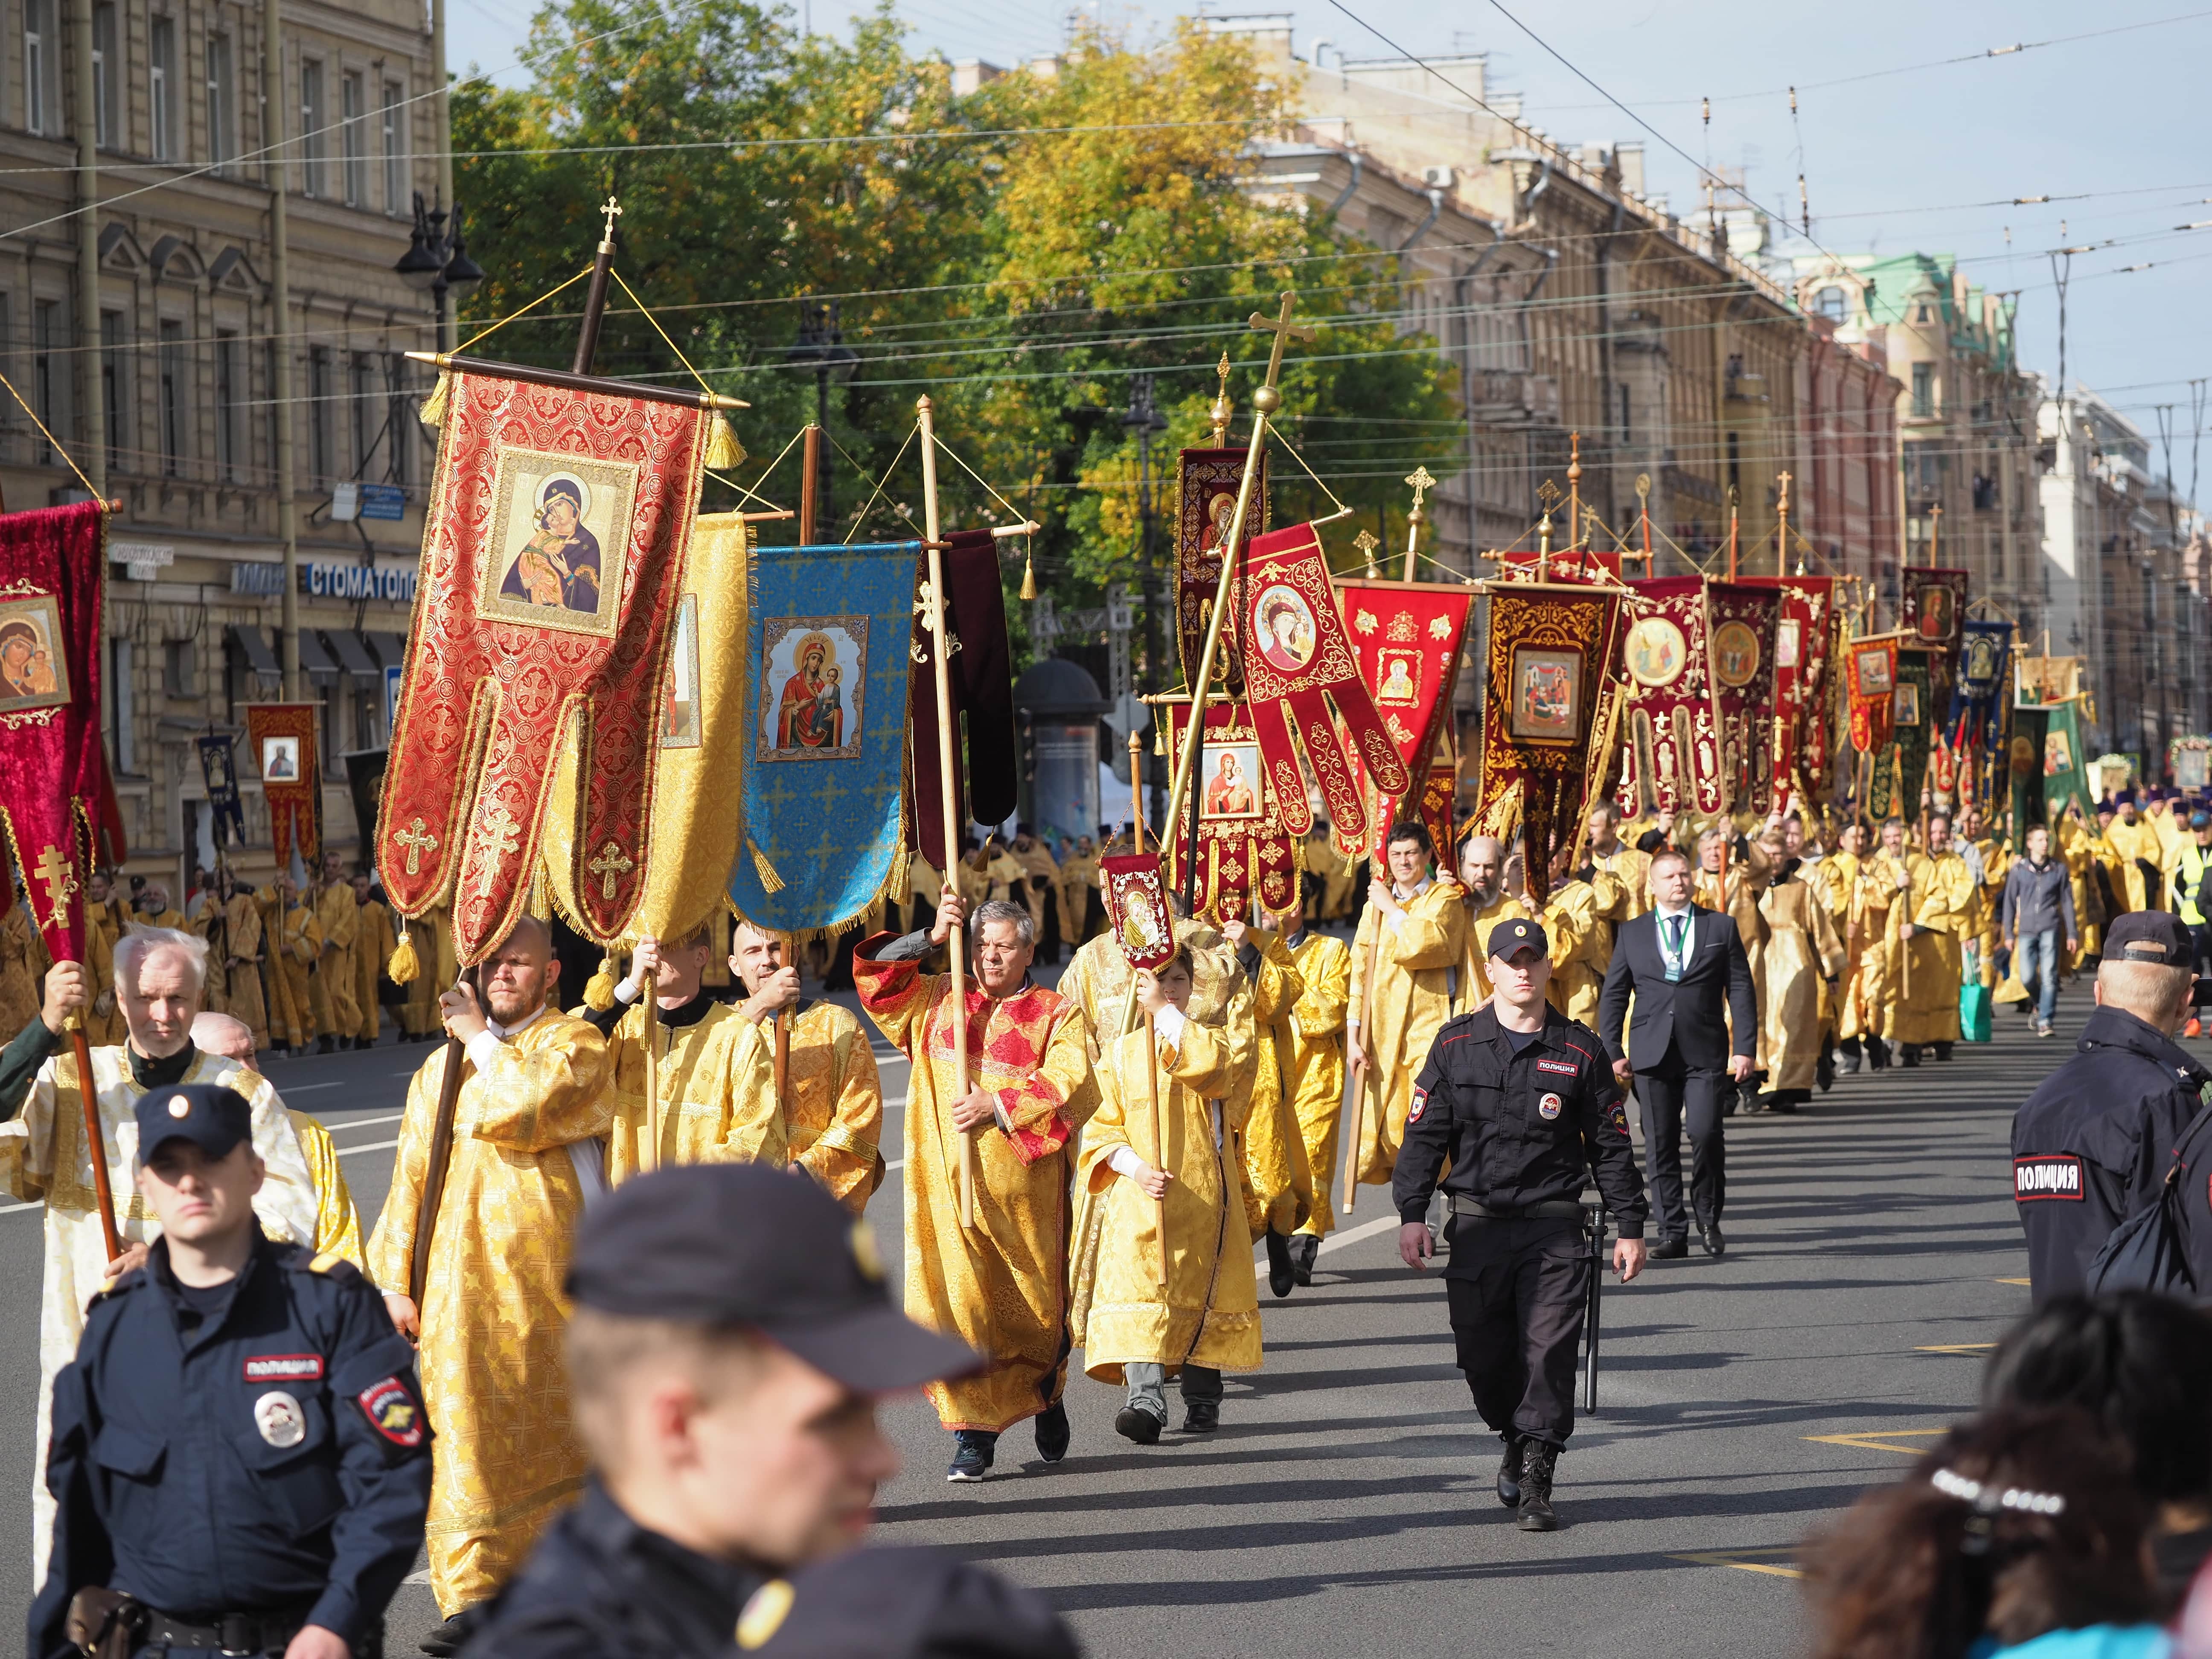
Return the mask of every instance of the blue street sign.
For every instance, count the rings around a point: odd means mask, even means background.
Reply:
[[[364,483],[360,488],[359,516],[365,520],[397,520],[404,518],[405,508],[404,490],[399,486],[383,483]]]

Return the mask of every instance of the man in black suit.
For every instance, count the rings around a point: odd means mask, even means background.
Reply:
[[[1640,1105],[1658,1237],[1650,1253],[1657,1259],[1687,1255],[1687,1224],[1683,1200],[1680,1139],[1686,1118],[1692,1144],[1691,1199],[1705,1252],[1717,1257],[1726,1247],[1720,1224],[1724,1198],[1723,1077],[1740,1083],[1752,1073],[1758,1033],[1755,995],[1746,951],[1733,919],[1692,902],[1692,874],[1687,856],[1671,848],[1654,855],[1649,875],[1656,908],[1620,927],[1601,999],[1598,1030],[1620,1084],[1633,1089]],[[1621,1038],[1633,994],[1632,1067]]]

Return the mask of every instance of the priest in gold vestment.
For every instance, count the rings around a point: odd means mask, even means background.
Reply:
[[[365,870],[356,872],[351,883],[356,900],[358,921],[354,953],[354,991],[359,1022],[356,1035],[356,1047],[374,1047],[381,1033],[383,1006],[379,995],[384,971],[397,945],[391,910]]]
[[[1364,1091],[1357,1168],[1360,1184],[1387,1184],[1390,1182],[1414,1083],[1438,1031],[1451,1012],[1450,970],[1463,960],[1468,920],[1461,887],[1449,878],[1431,878],[1429,832],[1418,822],[1401,821],[1391,827],[1386,846],[1389,878],[1373,880],[1353,944],[1346,1052],[1358,1087]]]
[[[358,932],[358,907],[352,884],[344,874],[341,856],[334,850],[325,851],[321,880],[315,888],[313,908],[321,931],[320,948],[310,985],[310,999],[318,1038],[318,1052],[329,1053],[336,1047],[352,1048],[362,1020],[356,997],[354,954]]]
[[[1882,851],[1869,874],[1869,884],[1890,890],[1883,943],[1882,1036],[1905,1066],[1917,1066],[1923,1046],[1932,1047],[1938,1060],[1948,1060],[1960,1033],[1959,1006],[1962,964],[1961,943],[1975,926],[1976,891],[1972,875],[1949,844],[1950,820],[1941,812],[1928,818],[1926,854],[1909,848],[1903,823],[1892,818],[1882,828]]]
[[[113,950],[123,932],[125,918],[123,902],[112,896],[112,884],[106,874],[96,871],[88,876],[85,908],[86,965],[92,970],[94,997],[83,1018],[88,1043],[94,1047],[124,1042],[128,1031],[112,988]],[[210,963],[210,973],[220,973],[222,964]]]
[[[948,890],[929,932],[870,938],[856,950],[854,969],[864,1010],[912,1062],[905,1135],[905,1309],[911,1319],[961,1340],[988,1358],[981,1372],[927,1386],[928,1397],[957,1443],[949,1480],[987,1479],[1002,1432],[1034,1416],[1038,1451],[1049,1462],[1066,1455],[1069,1430],[1062,1398],[1068,1349],[1067,1272],[1073,1141],[1097,1103],[1082,1018],[1068,1001],[1029,978],[1036,933],[1026,907],[994,900],[975,908],[972,975],[963,976],[964,1007],[954,1008],[951,977],[921,971],[929,949],[967,943],[966,905]],[[962,1224],[963,1143],[973,1158],[973,1226]],[[964,1028],[969,1076],[956,1072],[955,1019]]]
[[[420,1305],[410,1297],[411,1263],[448,1050],[441,1044],[410,1081],[391,1187],[368,1249],[369,1270],[402,1329],[417,1336],[424,1405],[439,1443],[426,1537],[432,1591],[447,1620],[491,1596],[525,1559],[540,1529],[581,1488],[586,1459],[569,1419],[562,1350],[568,1309],[562,1291],[573,1231],[586,1200],[605,1189],[601,1140],[611,1129],[614,1107],[608,1046],[598,1030],[551,1003],[560,974],[546,926],[526,916],[482,965],[483,1006],[465,985],[447,990],[439,1000],[447,1030],[464,1045],[447,1171],[431,1237]],[[450,1641],[459,1634],[441,1626],[432,1637]]]
[[[1286,1297],[1296,1283],[1289,1237],[1307,1219],[1316,1202],[1310,1158],[1294,1114],[1285,1068],[1279,1063],[1278,1031],[1285,1031],[1302,988],[1292,957],[1276,933],[1232,919],[1224,924],[1224,939],[1236,951],[1246,987],[1224,1021],[1236,1041],[1251,1043],[1256,1058],[1247,1072],[1249,1102],[1231,1103],[1243,1120],[1235,1133],[1249,1234],[1265,1240],[1272,1293]]]
[[[1790,1114],[1811,1098],[1824,1042],[1820,1016],[1824,988],[1842,973],[1845,955],[1822,890],[1803,877],[1799,861],[1788,857],[1778,835],[1770,839],[1765,849],[1777,871],[1759,900],[1767,936],[1762,956],[1763,984],[1759,988],[1761,1025],[1755,1065],[1766,1079],[1758,1103],[1765,1110]]]
[[[1486,955],[1481,944],[1495,924],[1507,919],[1532,919],[1526,905],[1506,890],[1508,853],[1504,842],[1492,836],[1468,835],[1462,843],[1459,866],[1465,921],[1454,1013],[1471,1012],[1488,1001],[1492,988],[1486,973]]]
[[[728,965],[746,994],[735,1012],[756,1027],[770,1063],[769,1085],[780,1104],[787,1161],[805,1170],[855,1215],[860,1215],[886,1171],[879,1149],[883,1114],[882,1090],[877,1060],[867,1031],[853,1014],[836,1002],[805,998],[786,936],[739,921],[732,929]],[[778,1025],[786,1028],[781,1078],[775,1076]]]
[[[1100,1106],[1085,1127],[1077,1174],[1079,1204],[1071,1300],[1071,1328],[1090,1376],[1127,1387],[1115,1430],[1138,1444],[1155,1443],[1166,1423],[1165,1379],[1179,1374],[1187,1433],[1218,1428],[1223,1372],[1257,1370],[1261,1362],[1261,1331],[1254,1277],[1243,1270],[1252,1246],[1233,1169],[1236,1103],[1249,1099],[1257,1034],[1242,1019],[1208,1027],[1186,1017],[1194,981],[1190,954],[1183,949],[1157,974],[1138,975],[1139,1006],[1151,1019],[1109,1042],[1097,1068]]]

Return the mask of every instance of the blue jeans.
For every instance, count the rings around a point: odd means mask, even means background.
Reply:
[[[2057,988],[2059,935],[2057,928],[2034,933],[2023,933],[2017,936],[2014,969],[2020,983],[2037,994],[2037,1018],[2039,1024],[2053,1024]]]

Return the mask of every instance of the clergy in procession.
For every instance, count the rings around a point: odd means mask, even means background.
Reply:
[[[884,1101],[876,1057],[866,1031],[854,1014],[836,1002],[802,997],[799,970],[788,957],[786,936],[740,921],[733,927],[729,965],[745,994],[735,1012],[755,1027],[769,1066],[769,1098],[779,1100],[786,1162],[805,1170],[855,1216],[860,1214],[885,1171],[879,1149]],[[782,1080],[776,1081],[775,1054],[779,1027],[785,1032]]]
[[[1118,1021],[1127,1000],[1132,972],[1115,930],[1109,928],[1081,946],[1060,977],[1057,993],[1073,1006],[1083,1023],[1091,1053],[1096,1059],[1109,1037],[1119,1034]],[[1171,890],[1168,896],[1176,942],[1191,949],[1196,968],[1196,986],[1192,1016],[1206,1024],[1217,1024],[1225,1016],[1231,998],[1239,990],[1243,974],[1235,950],[1209,921],[1180,915],[1180,894]],[[1130,849],[1123,844],[1118,854],[1126,854]]]
[[[1306,929],[1300,908],[1279,919],[1283,940],[1303,988],[1285,1026],[1276,1027],[1277,1057],[1292,1113],[1304,1143],[1313,1194],[1310,1212],[1290,1242],[1294,1284],[1309,1286],[1322,1238],[1334,1230],[1338,1149],[1345,1089],[1344,1034],[1349,999],[1352,954],[1342,939]]]
[[[1098,1103],[1082,1018],[1067,1000],[1030,978],[1035,930],[1025,906],[994,900],[975,908],[971,975],[963,978],[964,1006],[954,1006],[951,975],[923,973],[920,962],[934,947],[965,947],[967,908],[956,892],[946,892],[930,930],[866,939],[855,952],[854,971],[864,1010],[912,1063],[905,1135],[905,1308],[919,1324],[966,1341],[989,1362],[976,1375],[930,1384],[927,1394],[957,1443],[948,1479],[970,1482],[988,1477],[1000,1435],[1018,1422],[1035,1417],[1038,1454],[1049,1463],[1065,1455],[1070,1432],[1062,1399],[1068,1350],[1066,1286],[1073,1140]],[[963,1224],[963,1164],[973,1167],[972,1224]],[[954,1019],[964,1029],[968,1076],[957,1073]]]
[[[1880,1036],[1881,969],[1883,958],[1880,929],[1884,912],[1870,904],[1867,853],[1868,831],[1863,820],[1848,821],[1836,836],[1836,849],[1821,860],[1814,883],[1842,944],[1844,963],[1831,1004],[1838,1074],[1855,1075],[1863,1064],[1870,1070],[1886,1066],[1888,1055]]]
[[[2164,866],[2164,848],[2156,830],[2139,809],[2136,792],[2125,789],[2117,797],[2115,818],[2103,829],[2104,837],[2117,856],[2118,871],[2125,891],[2117,893],[2128,910],[2136,911],[2165,908],[2161,874]]]
[[[1618,885],[1615,905],[1606,912],[1606,920],[1617,924],[1640,915],[1651,905],[1649,886],[1650,855],[1623,842],[1619,834],[1622,817],[1619,806],[1609,799],[1598,801],[1585,816],[1588,836],[1586,865],[1589,869],[1612,876]]]
[[[265,983],[268,987],[272,1041],[277,1048],[303,1054],[313,1045],[316,1034],[312,982],[322,942],[321,926],[314,911],[304,900],[289,875],[280,871],[271,885],[256,896],[264,906]]]
[[[1007,855],[1024,870],[1027,880],[1018,888],[1018,896],[1030,910],[1048,962],[1057,963],[1061,939],[1054,890],[1059,866],[1048,848],[1029,823],[1021,823]]]
[[[256,1049],[270,1047],[269,1023],[264,994],[263,962],[265,946],[262,916],[251,889],[242,881],[232,877],[223,909],[223,961],[210,961],[210,979],[221,978],[226,984],[225,1011],[247,1027]]]
[[[1546,994],[1552,1005],[1569,1018],[1587,1024],[1595,1021],[1604,976],[1610,960],[1613,933],[1613,915],[1627,915],[1626,902],[1613,874],[1588,866],[1579,872],[1568,869],[1572,847],[1562,847],[1554,857],[1550,889],[1535,917],[1549,938],[1551,969]],[[1470,926],[1470,941],[1478,929]]]
[[[1250,1042],[1255,1060],[1248,1071],[1249,1101],[1241,1103],[1235,1141],[1241,1153],[1242,1194],[1249,1235],[1265,1239],[1272,1294],[1287,1297],[1296,1282],[1289,1237],[1308,1218],[1316,1200],[1307,1151],[1292,1109],[1285,1071],[1279,1062],[1276,1033],[1286,1027],[1303,988],[1290,953],[1276,934],[1232,918],[1222,928],[1243,971],[1245,989],[1231,1003],[1224,1022],[1237,1041]]]
[[[40,1008],[0,1056],[0,1171],[11,1197],[45,1205],[39,1387],[33,1496],[34,1582],[42,1578],[55,1509],[42,1475],[53,1377],[76,1357],[86,1306],[110,1274],[83,1116],[77,1063],[64,1034],[69,1022],[89,1004],[94,987],[84,964],[63,962],[48,969]],[[116,1226],[125,1246],[148,1244],[159,1232],[142,1205],[134,1203],[137,1102],[148,1091],[185,1082],[225,1085],[243,1095],[251,1108],[252,1146],[268,1170],[252,1206],[270,1237],[306,1244],[317,1237],[318,1196],[295,1131],[271,1085],[234,1061],[197,1048],[191,1036],[208,971],[205,940],[174,929],[138,928],[123,937],[116,947],[114,988],[128,1032],[125,1042],[89,1050],[110,1188],[118,1200]]]
[[[1928,818],[1926,854],[1910,849],[1902,821],[1892,817],[1881,827],[1882,850],[1867,877],[1870,895],[1887,887],[1881,1036],[1905,1066],[1917,1066],[1923,1047],[1932,1047],[1937,1060],[1948,1060],[1960,1034],[1959,995],[1961,981],[1961,940],[1975,924],[1976,892],[1972,876],[1950,843],[1950,819],[1940,811]]]
[[[95,870],[88,876],[85,909],[86,965],[92,970],[96,994],[85,1015],[84,1024],[88,1043],[96,1046],[123,1042],[127,1030],[112,988],[113,951],[128,920],[122,902],[112,896],[112,885],[107,874]],[[221,972],[222,964],[211,962],[210,975]]]
[[[1507,850],[1503,841],[1489,836],[1470,835],[1462,842],[1459,867],[1463,896],[1463,950],[1458,964],[1457,1012],[1471,1012],[1487,1001],[1491,989],[1485,953],[1479,943],[1500,920],[1530,919],[1526,904],[1506,890]]]
[[[567,1305],[561,1292],[572,1235],[587,1195],[605,1190],[602,1143],[613,1124],[609,1045],[595,1027],[558,1009],[559,966],[548,924],[524,915],[479,967],[482,997],[465,981],[441,994],[440,1010],[463,1067],[442,1181],[431,1167],[449,1045],[441,1044],[410,1081],[389,1192],[368,1249],[369,1268],[401,1330],[417,1340],[424,1405],[439,1443],[426,1536],[431,1590],[447,1622],[425,1638],[425,1651],[450,1652],[458,1641],[457,1616],[490,1597],[524,1560],[540,1529],[580,1488],[586,1459],[569,1419],[562,1355]],[[426,1188],[437,1194],[419,1304],[411,1293],[417,1231]]]
[[[325,851],[319,880],[315,883],[311,902],[320,932],[319,947],[309,987],[318,1040],[316,1051],[327,1054],[336,1048],[352,1048],[361,1020],[355,992],[354,946],[358,935],[358,908],[351,883],[344,874],[342,859],[335,850]]]
[[[1970,940],[1975,946],[1973,969],[1978,982],[1990,988],[1997,985],[1998,920],[2012,857],[2002,840],[1986,833],[1980,809],[1970,803],[1960,809],[1955,846],[1977,884],[1977,927]]]
[[[1069,848],[1064,842],[1054,884],[1061,941],[1071,953],[1090,938],[1091,901],[1097,890],[1098,868],[1095,843],[1090,836],[1080,836]]]
[[[1774,874],[1759,900],[1767,936],[1761,954],[1757,1000],[1761,1023],[1755,1066],[1765,1074],[1765,1088],[1756,1102],[1762,1109],[1788,1115],[1808,1100],[1818,1080],[1823,1047],[1821,1013],[1824,988],[1841,975],[1844,952],[1823,893],[1805,878],[1801,861],[1790,854],[1781,826],[1771,823],[1760,843]]]
[[[41,1006],[41,987],[52,962],[31,917],[21,883],[17,882],[15,902],[0,919],[0,1029],[25,1029],[36,1016]]]
[[[582,1014],[606,1038],[611,1065],[612,1122],[608,1139],[606,1180],[611,1187],[659,1165],[724,1161],[785,1163],[785,1127],[777,1105],[769,1053],[752,1022],[714,997],[702,981],[711,955],[711,933],[704,923],[670,945],[649,937],[638,941],[628,975],[615,987],[613,1007]],[[658,1122],[647,1089],[648,1036],[652,1048]],[[648,1034],[642,1002],[649,989],[654,1002],[654,1019]]]
[[[1157,971],[1137,973],[1137,1001],[1146,1019],[1107,1044],[1097,1068],[1099,1103],[1083,1134],[1070,1311],[1073,1340],[1083,1348],[1087,1375],[1127,1389],[1115,1431],[1140,1445],[1156,1443],[1167,1423],[1164,1380],[1178,1376],[1187,1434],[1218,1428],[1224,1372],[1259,1370],[1262,1337],[1254,1277],[1243,1269],[1252,1249],[1234,1167],[1237,1102],[1253,1097],[1248,1077],[1255,1061],[1255,1032],[1243,1020],[1208,1027],[1188,1017],[1194,965],[1187,948]]]
[[[1450,973],[1463,959],[1468,921],[1459,884],[1431,876],[1431,836],[1420,822],[1407,820],[1393,824],[1385,844],[1389,878],[1372,879],[1353,945],[1346,1053],[1358,1085],[1365,1091],[1357,1167],[1361,1184],[1389,1183],[1417,1076],[1451,1007]]]
[[[355,950],[355,997],[360,1018],[356,1040],[356,1048],[374,1047],[381,1033],[383,1006],[379,994],[384,971],[397,944],[390,909],[366,868],[357,870],[350,880],[356,901],[358,921]]]

